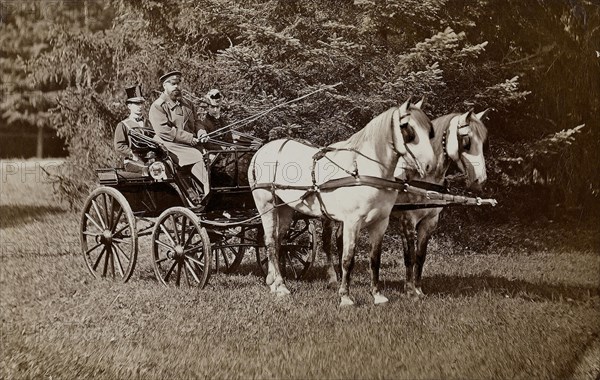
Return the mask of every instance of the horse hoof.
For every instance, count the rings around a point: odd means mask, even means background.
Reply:
[[[419,300],[420,298],[416,291],[411,291],[406,293],[407,298],[413,301]]]
[[[389,301],[390,300],[386,297],[378,293],[373,295],[374,299],[374,304],[377,305],[384,305],[388,303]]]
[[[281,284],[277,289],[277,296],[283,297],[291,294],[290,290],[283,284]]]
[[[417,296],[423,298],[425,297],[425,295],[420,287],[418,288],[416,288],[415,291]]]
[[[274,282],[269,285],[270,288],[270,292],[273,293],[277,293],[278,291],[278,287]]]
[[[329,282],[328,280],[327,287],[329,289],[333,289],[337,288],[338,283],[337,280],[330,280]]]
[[[346,296],[342,296],[341,298],[340,307],[343,307],[354,306],[354,302],[350,297]]]

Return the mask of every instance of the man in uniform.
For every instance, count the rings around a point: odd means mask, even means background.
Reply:
[[[125,169],[129,171],[141,171],[144,166],[139,157],[132,151],[130,141],[128,134],[129,130],[141,128],[152,130],[152,128],[147,120],[143,118],[144,104],[145,100],[142,94],[142,90],[140,85],[136,85],[125,89],[127,97],[126,104],[130,112],[129,116],[118,124],[115,130],[114,137],[114,146],[121,159],[123,157]]]
[[[170,71],[159,78],[164,91],[152,105],[149,112],[149,119],[156,134],[155,139],[164,144],[169,151],[175,156],[179,166],[184,167],[192,164],[191,173],[203,186],[205,195],[210,191],[208,175],[200,149],[206,140],[206,132],[196,119],[196,115],[193,105],[184,99],[180,87],[183,74],[179,71]],[[200,199],[191,188],[187,190],[193,202],[197,204]]]

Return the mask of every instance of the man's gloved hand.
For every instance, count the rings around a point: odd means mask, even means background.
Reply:
[[[200,143],[206,143],[208,141],[209,137],[205,131],[201,130],[202,131],[198,131],[198,138]]]

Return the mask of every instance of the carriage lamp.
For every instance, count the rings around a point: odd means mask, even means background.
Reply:
[[[158,181],[162,181],[167,179],[166,170],[165,165],[161,162],[155,162],[150,165],[149,170],[151,177]]]

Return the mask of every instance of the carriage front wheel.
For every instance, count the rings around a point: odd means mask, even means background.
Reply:
[[[124,282],[128,281],[132,274],[136,263],[138,246],[136,224],[135,218],[130,206],[125,197],[116,189],[102,186],[92,192],[85,202],[80,222],[80,239],[85,263],[91,275],[95,277],[105,277]]]
[[[173,207],[164,211],[158,218],[152,232],[152,255],[154,271],[157,278],[163,285],[167,286],[203,288],[208,281],[210,274],[212,257],[209,237],[205,228],[201,227],[197,215],[184,207]]]
[[[285,277],[298,280],[305,276],[311,267],[315,259],[317,247],[316,230],[314,222],[308,219],[295,219],[292,223],[282,243],[280,255],[280,267],[284,276]],[[264,275],[267,275],[268,269],[268,259],[264,247],[261,247],[256,250],[256,259]]]

